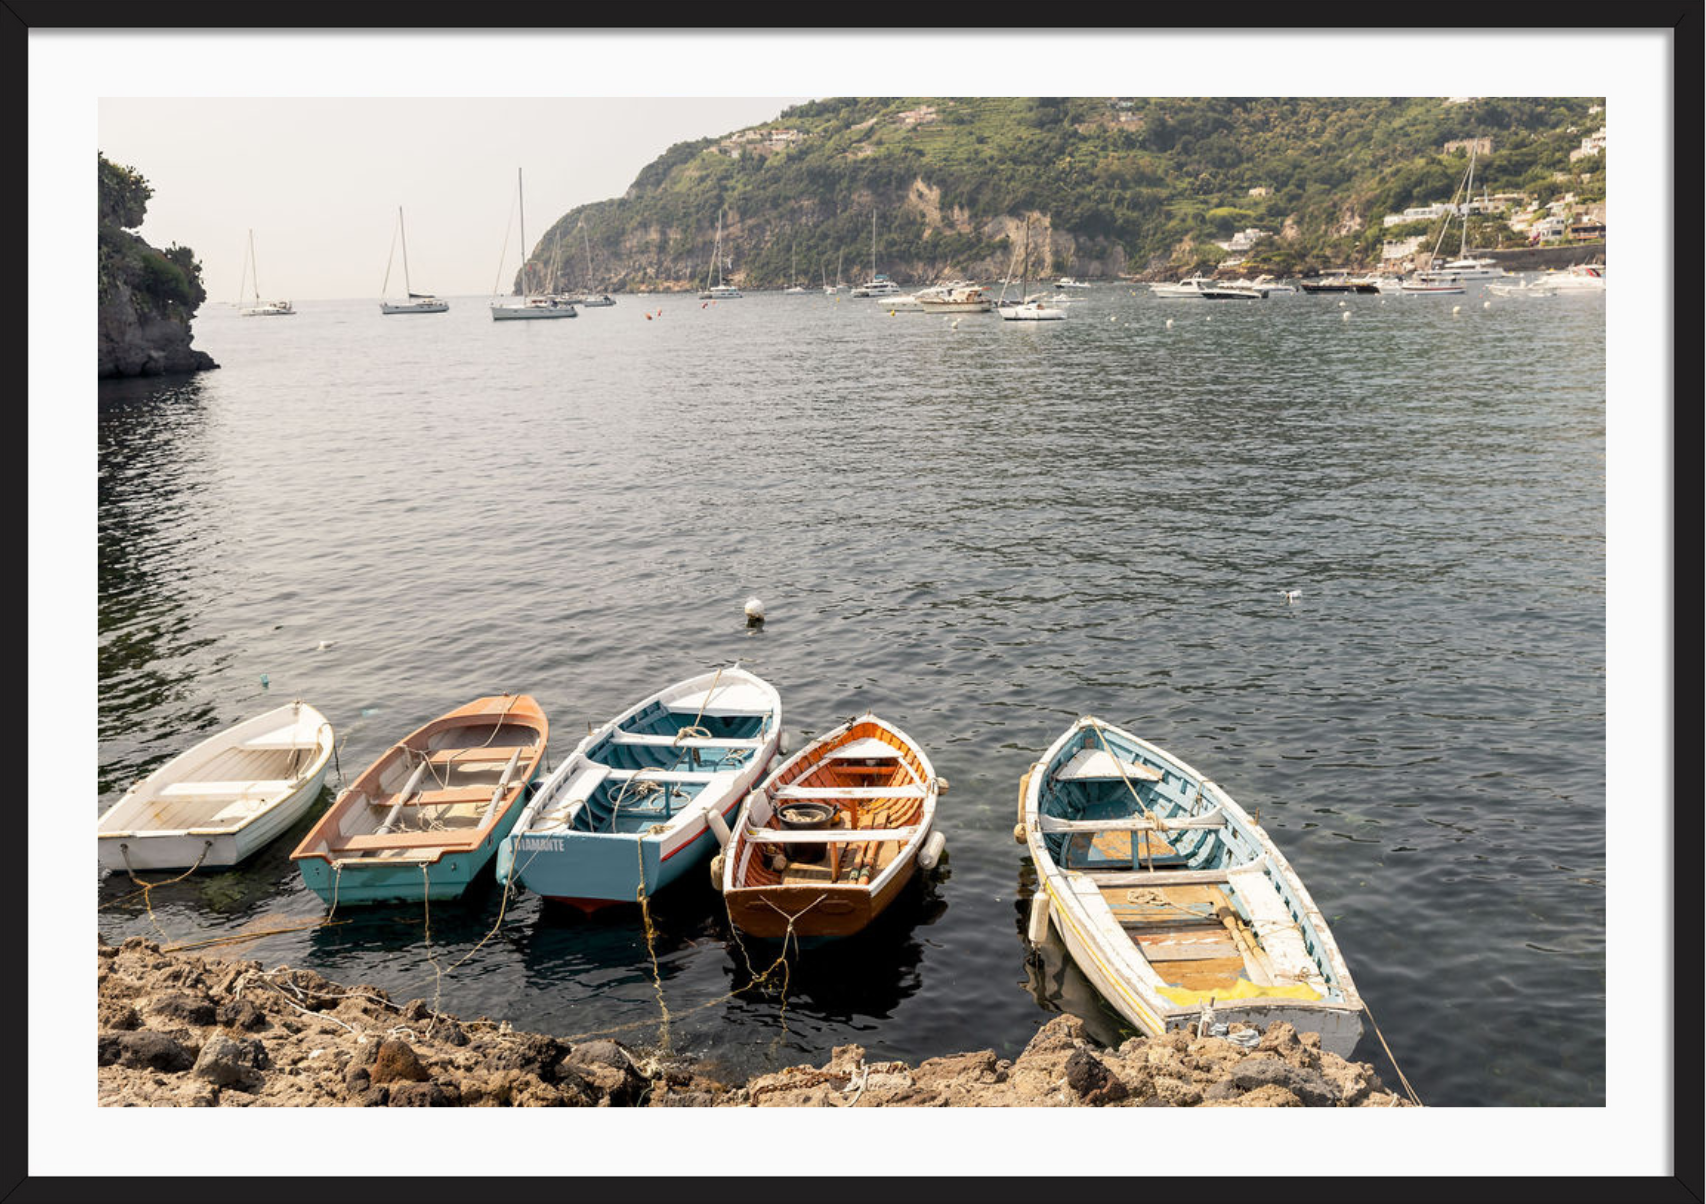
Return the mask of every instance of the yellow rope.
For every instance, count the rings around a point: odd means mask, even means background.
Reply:
[[[635,839],[638,873],[638,883],[636,889],[636,899],[641,909],[643,931],[652,967],[655,990],[661,1015],[660,1044],[662,1049],[669,1050],[670,1015],[664,996],[655,947],[656,929],[651,919],[645,881],[643,852],[644,848],[644,837],[636,832]]]

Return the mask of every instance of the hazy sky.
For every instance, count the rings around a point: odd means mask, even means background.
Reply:
[[[108,158],[138,169],[154,189],[141,235],[155,246],[188,245],[197,253],[211,301],[237,300],[249,230],[253,230],[260,290],[269,300],[380,296],[401,205],[413,288],[447,295],[489,295],[501,271],[505,292],[521,262],[516,218],[517,168],[522,170],[527,240],[535,245],[551,223],[576,205],[621,195],[641,168],[674,143],[723,133],[767,120],[804,98],[426,98],[102,98],[99,103],[99,147]],[[403,270],[400,250],[391,266],[391,294],[402,292]]]

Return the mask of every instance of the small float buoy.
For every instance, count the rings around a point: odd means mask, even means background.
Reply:
[[[761,626],[765,619],[764,607],[760,599],[752,597],[745,602],[744,611],[749,626]]]
[[[317,644],[316,650],[321,651],[329,649],[333,647],[334,641],[322,639]]]
[[[1344,308],[1347,306],[1347,302],[1342,299],[1338,301],[1338,305],[1340,308]]]
[[[1174,324],[1173,319],[1168,318],[1165,323],[1166,328],[1172,328]]]
[[[1341,319],[1345,321],[1349,320],[1351,316],[1350,312],[1347,310],[1341,314]]]
[[[1483,301],[1483,309],[1485,310],[1491,308],[1491,301]]]
[[[260,684],[263,689],[267,689],[270,685],[270,681],[267,674],[263,673],[260,677]]]
[[[1295,602],[1301,595],[1302,591],[1299,589],[1293,589],[1289,590],[1281,590],[1280,593],[1289,602]]]
[[[1040,945],[1047,939],[1049,922],[1048,909],[1048,896],[1044,894],[1033,895],[1027,929],[1027,937],[1033,945]]]
[[[721,813],[715,807],[711,807],[706,810],[706,824],[710,829],[715,837],[720,848],[726,848],[729,844],[731,833]],[[717,860],[721,860],[720,854]]]
[[[1451,312],[1455,315],[1460,313],[1462,308],[1461,305],[1454,305]]]

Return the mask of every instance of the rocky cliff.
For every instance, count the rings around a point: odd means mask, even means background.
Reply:
[[[206,295],[192,250],[175,245],[161,252],[130,231],[141,226],[152,191],[145,180],[131,169],[111,163],[103,155],[99,156],[98,299],[98,374],[99,378],[193,372],[218,367],[209,355],[191,347],[190,320]]]

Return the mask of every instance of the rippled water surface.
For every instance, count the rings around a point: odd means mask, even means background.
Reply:
[[[872,301],[768,294],[707,306],[684,296],[629,296],[571,321],[493,324],[482,298],[455,299],[448,314],[381,316],[374,302],[302,302],[292,319],[242,318],[222,304],[197,317],[196,342],[224,366],[186,381],[107,384],[100,395],[99,805],[206,733],[300,696],[335,726],[344,781],[416,725],[481,693],[530,692],[547,710],[559,759],[586,729],[661,686],[735,657],[779,686],[786,728],[817,732],[869,707],[914,735],[953,785],[938,809],[947,865],[863,935],[792,964],[785,994],[742,988],[775,954],[734,940],[705,871],[654,899],[656,975],[636,907],[585,916],[482,881],[457,904],[340,910],[329,927],[287,856],[313,816],[246,865],[154,890],[151,917],[123,873],[100,882],[100,932],[184,941],[284,928],[228,951],[321,973],[566,1036],[608,1031],[637,1046],[660,1041],[660,986],[673,1049],[734,1075],[825,1056],[838,1042],[909,1060],[987,1046],[1012,1057],[1054,1010],[1074,1010],[1111,1038],[1120,1024],[1055,950],[1028,957],[1022,921],[1034,874],[1011,834],[1020,774],[1063,728],[1085,712],[1129,728],[1204,770],[1261,819],[1314,894],[1393,1054],[1426,1103],[1595,1106],[1604,1102],[1605,300],[1600,298],[1302,297],[1258,303],[1166,302],[1110,284],[1088,291],[1061,324],[887,313]],[[1372,1030],[1357,1054],[1393,1076]],[[749,631],[741,605],[756,594],[770,619]]]

